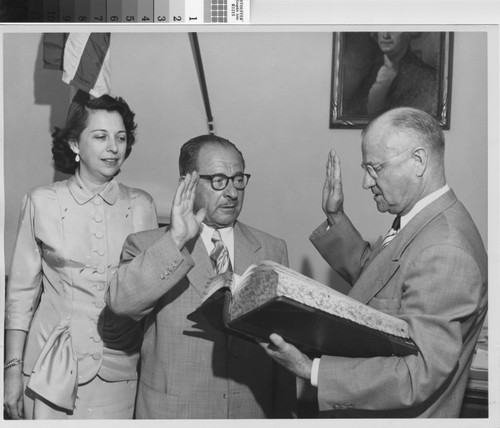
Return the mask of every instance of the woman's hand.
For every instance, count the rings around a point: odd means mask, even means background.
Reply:
[[[170,232],[179,249],[183,248],[186,242],[196,236],[205,217],[206,213],[206,209],[202,208],[195,214],[193,210],[196,189],[199,179],[198,173],[194,170],[192,174],[188,174],[180,180],[173,202],[171,212],[171,221]]]
[[[22,375],[22,365],[11,367],[4,371],[4,409],[7,415],[12,419],[23,419],[24,415],[23,400],[23,388],[24,390]]]

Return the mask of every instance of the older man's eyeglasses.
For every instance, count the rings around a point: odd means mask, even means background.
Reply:
[[[372,165],[364,163],[361,163],[361,168],[366,172],[367,172],[372,179],[377,180],[379,177],[379,175],[385,165],[390,161],[394,159],[411,150],[413,148],[409,148],[399,153],[380,163],[376,165]]]
[[[198,175],[202,179],[209,180],[211,183],[212,189],[220,191],[226,188],[230,179],[233,183],[234,187],[238,190],[243,190],[248,183],[249,179],[251,175],[249,174],[238,173],[233,176],[229,177],[223,174],[205,175]]]

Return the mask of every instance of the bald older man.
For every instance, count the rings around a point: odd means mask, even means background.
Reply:
[[[409,324],[410,335],[421,351],[417,354],[404,357],[348,358],[325,355],[313,361],[275,334],[271,335],[269,343],[262,343],[268,354],[298,376],[316,386],[320,412],[331,417],[458,417],[476,342],[487,312],[487,257],[482,240],[469,214],[446,183],[444,168],[444,137],[438,123],[428,114],[414,108],[398,108],[381,115],[369,124],[362,134],[363,188],[371,191],[378,210],[396,216],[392,230],[372,246],[361,237],[344,212],[340,165],[339,159],[333,149],[329,155],[322,204],[327,220],[312,233],[311,241],[330,265],[352,285],[350,296],[374,308],[404,320]]]

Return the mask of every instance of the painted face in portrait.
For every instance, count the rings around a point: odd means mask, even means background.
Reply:
[[[408,32],[377,32],[377,41],[380,49],[383,53],[389,57],[396,57],[401,56],[405,53],[407,48],[409,45],[412,33]]]
[[[109,112],[105,110],[90,110],[87,121],[87,125],[80,135],[78,141],[74,141],[70,142],[70,146],[74,153],[79,155],[80,159],[80,163],[79,170],[82,180],[97,185],[110,181],[119,171],[125,159],[125,155],[127,147],[127,137],[125,127],[121,115],[117,112]]]
[[[362,143],[362,154],[364,171],[363,182],[363,188],[372,191],[379,212],[386,212],[403,215],[409,212],[420,198],[421,182],[417,168],[417,164],[413,150],[411,138],[407,135],[388,132],[375,125],[364,137]]]
[[[196,211],[203,207],[207,209],[207,213],[204,222],[208,225],[220,228],[233,225],[239,215],[242,208],[244,197],[244,190],[239,190],[235,188],[233,183],[230,179],[225,189],[221,190],[213,190],[210,180],[200,179],[196,191],[194,206]],[[227,148],[218,144],[209,144],[200,150],[197,162],[200,175],[206,175],[223,174],[231,178],[236,174],[244,172],[243,163],[241,158],[238,152],[231,148]]]

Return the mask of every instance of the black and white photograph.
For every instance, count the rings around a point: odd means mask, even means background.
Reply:
[[[64,425],[151,426],[158,423],[211,425],[238,422],[245,426],[293,424],[379,427],[417,418],[418,426],[433,426],[496,427],[499,421],[498,318],[493,303],[498,273],[499,196],[498,147],[498,29],[487,25],[335,24],[273,22],[256,14],[245,24],[0,25],[2,94],[2,265],[4,330],[3,421],[7,426],[23,419],[27,427],[62,419]]]

